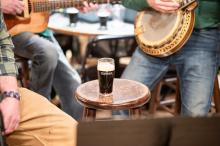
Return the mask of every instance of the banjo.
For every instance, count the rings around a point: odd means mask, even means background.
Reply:
[[[144,11],[139,12],[136,17],[135,24],[135,36],[140,48],[141,49],[146,53],[153,56],[158,57],[165,57],[170,55],[178,51],[183,46],[190,36],[192,32],[194,25],[195,19],[195,15],[194,10],[197,5],[197,4],[196,0],[180,0],[180,6],[181,6],[176,12],[172,13],[162,13],[155,10],[151,8],[149,8]]]

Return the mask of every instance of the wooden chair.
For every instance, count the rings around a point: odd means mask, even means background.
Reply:
[[[29,68],[28,59],[17,55],[15,55],[15,58],[18,69],[18,74],[17,78],[20,83],[20,84],[22,87],[29,88],[29,70],[30,72]]]
[[[160,107],[166,111],[174,115],[179,115],[181,111],[181,101],[180,94],[179,83],[178,79],[176,75],[175,76],[174,74],[173,79],[169,78],[164,78],[155,88],[153,93],[152,91],[152,97],[150,103],[149,113],[151,114],[155,114],[156,110]],[[167,84],[172,84],[173,87],[173,85],[176,87],[174,87],[176,91],[175,92],[174,98],[168,100],[162,101],[160,99],[161,90],[163,85]],[[216,113],[219,113],[220,111],[220,93],[218,80],[217,75],[214,83],[213,100],[212,104],[212,108],[214,108]]]
[[[212,106],[215,110],[216,113],[220,113],[220,92],[218,78],[217,75],[214,83],[213,98]],[[175,114],[180,114],[181,110],[181,98],[179,92],[176,94],[175,107]],[[179,89],[179,85],[177,88]]]
[[[179,94],[179,88],[177,88],[178,81],[177,76],[175,69],[175,67],[170,67],[168,71],[165,76],[156,86],[151,93],[151,99],[149,103],[149,114],[155,114],[156,110],[159,108],[168,112],[172,114],[174,114],[174,105],[176,98],[176,94]],[[164,88],[166,90],[164,94],[163,92]]]
[[[18,69],[18,74],[17,79],[19,82],[21,87],[24,87],[29,89],[29,84],[30,74],[29,76],[30,72],[29,59],[16,55],[15,56],[16,62]],[[52,98],[51,101],[53,104],[59,107],[60,107],[60,100],[55,96],[56,94],[54,90],[52,90],[51,97]]]

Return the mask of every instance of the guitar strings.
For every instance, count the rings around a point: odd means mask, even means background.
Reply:
[[[61,8],[74,7],[79,8],[83,6],[82,2],[84,1],[82,0],[35,0],[33,1],[32,2],[33,6],[32,10],[33,12],[37,12],[48,11],[57,9]],[[87,0],[87,2],[98,3],[102,4],[103,3],[110,3],[115,4],[117,3],[118,4],[122,2],[119,0]],[[31,2],[30,5],[31,7]]]

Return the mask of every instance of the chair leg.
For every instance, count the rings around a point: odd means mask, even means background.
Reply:
[[[23,86],[27,88],[29,88],[29,69],[27,60],[25,61],[23,61],[22,64],[23,72],[22,70],[23,80],[22,78],[23,82]]]
[[[160,101],[159,100],[161,99],[157,99],[160,97],[160,93],[162,86],[162,82],[159,82],[157,86],[156,86],[152,92],[151,98],[149,106],[149,112],[150,114],[154,114],[156,111]]]
[[[181,102],[180,89],[179,84],[179,80],[177,77],[176,90],[176,95],[175,99],[176,97],[175,102],[175,110],[174,115],[179,115],[181,112]]]
[[[215,109],[217,114],[218,113],[220,112],[220,92],[219,87],[218,78],[217,75],[215,80],[214,87],[214,91],[213,96]]]
[[[176,107],[172,108],[173,107],[171,106],[175,104],[176,98],[178,98],[179,93],[178,84],[178,80],[175,78],[171,79],[166,80],[168,79],[166,79],[159,82],[157,86],[156,86],[152,92],[151,101],[150,100],[149,110],[149,114],[154,114],[156,111],[158,107],[159,107],[164,110],[174,115],[176,114],[177,107],[176,109]],[[176,92],[176,96],[175,99],[167,99],[163,101],[161,101],[161,92],[162,86],[164,86],[165,85],[169,85],[169,87],[175,88]],[[175,83],[175,84],[172,83],[176,82]],[[170,105],[171,107],[169,107]]]
[[[16,62],[18,66],[18,73],[19,73],[17,78],[20,82],[22,87],[29,88],[29,70],[28,59],[17,56],[14,58],[16,58]]]

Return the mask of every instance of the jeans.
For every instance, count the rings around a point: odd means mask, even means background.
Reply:
[[[146,85],[152,90],[159,81],[163,78],[167,71],[170,65],[175,65],[180,82],[180,91],[182,103],[181,106],[181,115],[192,116],[206,116],[209,111],[211,104],[211,98],[213,94],[213,90],[214,82],[216,75],[218,67],[219,53],[220,55],[219,48],[220,39],[218,29],[212,29],[206,30],[194,30],[190,38],[184,46],[177,52],[169,56],[160,58],[151,56],[146,54],[138,48],[134,53],[132,57],[131,61],[123,73],[122,78],[134,80],[144,83]]]
[[[77,87],[81,84],[81,80],[79,75],[76,70],[74,70],[68,62],[61,48],[58,43],[52,35],[50,39],[45,38],[29,32],[24,32],[13,37],[12,39],[15,46],[14,50],[15,54],[31,60],[32,64],[31,68],[30,89],[50,99],[51,91],[53,86],[61,101],[61,108],[67,113],[76,119],[80,119],[83,111],[83,107],[77,102],[75,96],[74,98],[74,93]]]

